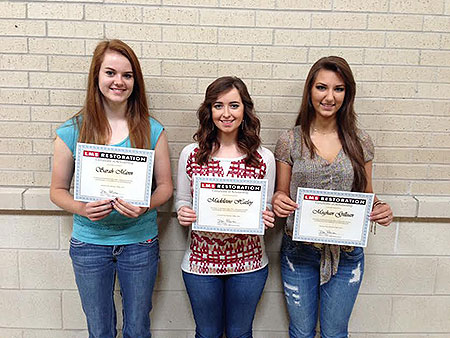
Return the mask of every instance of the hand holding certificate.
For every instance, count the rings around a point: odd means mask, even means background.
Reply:
[[[74,199],[80,201],[88,202],[105,199],[113,199],[118,197],[136,206],[149,206],[150,204],[154,151],[152,150],[127,148],[90,144],[78,143],[76,153],[75,171],[74,180]]]
[[[193,223],[192,230],[217,232],[249,234],[264,234],[264,222],[262,217],[262,213],[266,206],[267,186],[267,180],[263,179],[235,179],[216,177],[195,176],[194,181],[193,208],[197,215],[197,221]]]
[[[370,213],[372,209],[374,194],[314,189],[298,188],[297,197],[297,203],[299,206],[295,214],[293,234],[293,240],[322,243],[365,247],[367,244],[368,232],[370,220]]]

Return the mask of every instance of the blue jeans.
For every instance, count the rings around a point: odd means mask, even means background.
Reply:
[[[156,278],[159,255],[159,244],[157,238],[149,243],[145,242],[127,245],[108,246],[85,243],[72,238],[70,242],[70,252],[76,281],[82,304],[83,310],[86,315],[89,333],[89,338],[115,338],[117,333],[116,324],[116,314],[113,295],[116,273],[119,280],[123,311],[123,338],[151,338],[149,316],[152,306],[152,293]]]
[[[221,338],[224,332],[228,338],[252,338],[252,325],[257,305],[263,291],[268,274],[268,266],[253,272],[229,275],[199,275],[183,272],[183,277],[187,291],[191,304],[196,325],[196,338]]]
[[[295,242],[288,236],[284,234],[281,252],[281,271],[286,301],[290,319],[289,334],[291,338],[314,338],[319,309],[320,307],[320,329],[322,338],[343,338],[348,337],[348,323],[360,286],[364,269],[364,256],[363,249],[356,246],[352,252],[340,251],[340,259],[337,274],[331,277],[330,281],[320,286],[320,261],[321,255],[320,251],[310,245],[306,245],[300,242]]]

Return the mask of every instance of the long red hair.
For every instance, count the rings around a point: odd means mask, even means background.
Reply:
[[[103,96],[98,86],[99,72],[106,52],[111,51],[118,52],[129,60],[132,67],[134,82],[133,90],[128,100],[126,116],[128,124],[130,142],[132,147],[137,148],[150,148],[150,125],[147,99],[145,93],[145,86],[142,71],[137,57],[132,49],[125,43],[120,40],[101,41],[96,48],[91,62],[88,80],[87,92],[85,102],[83,107],[75,116],[79,129],[79,142],[98,144],[107,144],[111,135],[111,130],[103,106]]]

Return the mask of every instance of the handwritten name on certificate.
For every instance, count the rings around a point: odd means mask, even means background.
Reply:
[[[367,243],[370,219],[370,214],[372,209],[374,194],[314,189],[298,188],[297,195],[297,203],[299,206],[295,213],[293,236],[293,240],[311,242],[344,245],[366,247]]]
[[[262,179],[242,179],[215,177],[194,176],[193,207],[197,215],[197,221],[193,223],[192,230],[229,233],[252,234],[264,234],[264,226],[262,214],[266,207],[267,189],[268,180]]]
[[[74,199],[80,201],[89,202],[97,200],[120,198],[136,206],[150,206],[151,189],[153,170],[154,150],[115,147],[113,146],[104,146],[92,144],[78,143],[76,151],[75,171],[74,180]]]

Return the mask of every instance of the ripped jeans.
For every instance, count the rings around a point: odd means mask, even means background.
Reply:
[[[289,334],[291,338],[314,338],[320,304],[320,329],[322,338],[348,338],[348,325],[350,317],[360,286],[364,269],[364,256],[363,249],[359,247],[350,252],[341,251],[337,274],[331,277],[330,281],[320,286],[320,262],[321,254],[319,250],[309,245],[305,245],[301,242],[295,242],[285,234],[283,238],[281,253],[281,270],[285,296],[290,319]]]

